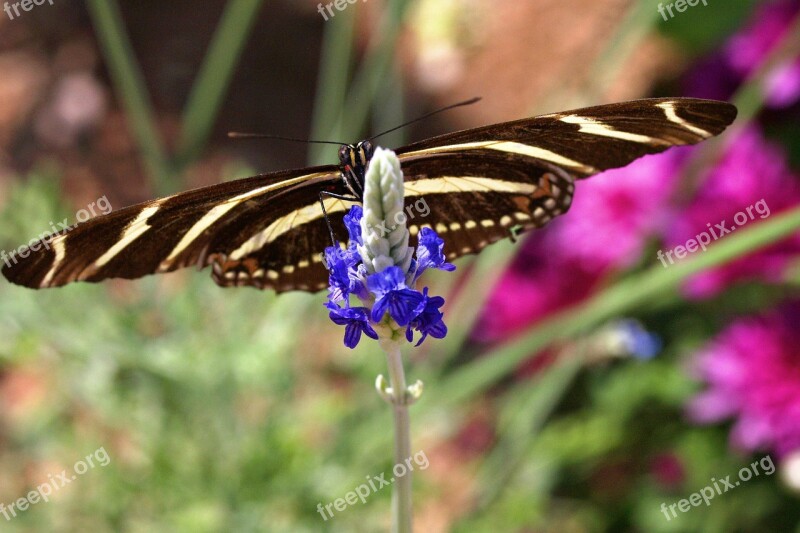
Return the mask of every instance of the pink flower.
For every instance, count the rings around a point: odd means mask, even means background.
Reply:
[[[724,48],[724,53],[730,66],[744,78],[759,66],[763,60],[784,37],[795,17],[800,11],[800,2],[796,0],[776,0],[762,3],[756,7],[750,19],[743,29],[729,39]]]
[[[673,176],[682,155],[679,149],[665,154],[645,157],[624,168],[612,170],[578,183],[572,209],[545,229],[533,232],[523,245],[513,265],[501,278],[487,301],[474,335],[477,340],[488,342],[495,341],[516,333],[547,315],[576,303],[593,292],[605,275],[614,270],[629,267],[639,259],[647,242],[669,218],[669,198]]]
[[[610,170],[578,184],[572,208],[568,214],[557,221],[545,236],[545,247],[549,249],[548,258],[553,253],[580,264],[584,270],[598,272],[629,267],[638,261],[648,239],[657,234],[670,218],[669,202],[677,169],[687,149],[675,148],[666,153],[645,157],[624,168]]]
[[[576,265],[567,263],[557,256],[546,257],[547,251],[541,244],[526,244],[514,264],[501,277],[495,286],[485,304],[472,337],[481,342],[492,342],[504,339],[521,331],[527,326],[555,312],[579,301],[591,292],[597,280],[595,274],[585,272]],[[534,238],[529,241],[540,241],[540,238]]]
[[[800,330],[797,326],[800,322],[800,306],[795,304],[761,317],[742,319],[724,331],[696,357],[694,368],[696,373],[709,387],[690,401],[688,408],[689,416],[696,422],[705,424],[718,422],[730,418],[735,419],[731,437],[733,446],[746,450],[774,450],[780,457],[800,448]]]
[[[730,148],[701,186],[689,205],[665,229],[665,238],[668,248],[681,245],[703,233],[711,236],[711,246],[715,245],[713,235],[722,240],[734,231],[722,236],[723,230],[716,225],[723,223],[726,230],[738,225],[736,218],[745,226],[755,224],[768,217],[800,204],[800,183],[787,167],[783,152],[777,147],[765,140],[758,129],[748,128],[729,144]],[[737,281],[754,278],[769,281],[778,281],[789,263],[800,251],[800,234],[721,267],[693,277],[686,286],[687,295],[694,297],[705,297],[716,293]]]

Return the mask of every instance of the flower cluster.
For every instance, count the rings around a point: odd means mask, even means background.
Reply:
[[[800,332],[796,326],[800,317],[800,303],[793,303],[758,317],[743,318],[735,322],[699,353],[694,362],[695,375],[708,384],[707,389],[694,398],[689,405],[689,414],[694,421],[701,423],[712,423],[731,418],[736,419],[731,434],[732,443],[738,448],[748,450],[770,450],[782,457],[800,448],[800,346]]]
[[[407,270],[393,264],[380,271],[369,274],[358,247],[364,245],[362,223],[363,211],[360,206],[354,205],[344,219],[350,237],[347,249],[332,246],[325,249],[325,263],[329,271],[329,300],[326,304],[332,321],[345,327],[344,345],[353,349],[360,340],[362,334],[374,339],[380,338],[375,327],[380,324],[395,325],[404,328],[407,341],[412,342],[415,331],[421,334],[417,346],[428,336],[435,338],[443,338],[447,332],[441,309],[445,302],[441,296],[429,296],[427,286],[421,292],[415,289],[416,282],[424,271],[431,268],[452,271],[456,267],[446,261],[443,252],[444,242],[433,229],[424,226],[420,232],[415,256]],[[350,295],[357,297],[363,305],[358,307],[350,305]]]

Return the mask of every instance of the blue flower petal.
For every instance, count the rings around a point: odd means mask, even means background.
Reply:
[[[368,309],[363,307],[342,307],[329,301],[326,306],[330,311],[329,317],[334,323],[345,326],[344,344],[349,348],[355,348],[361,338],[362,333],[376,340],[378,335],[369,323],[368,316]]]
[[[376,301],[371,314],[373,321],[379,322],[388,310],[391,317],[401,326],[405,326],[419,314],[423,307],[423,295],[417,291],[407,288],[405,284],[405,275],[400,267],[392,266],[383,271],[370,275],[367,279],[367,285],[370,291],[375,295]]]
[[[424,227],[420,232],[416,254],[417,264],[416,274],[414,280],[418,279],[425,270],[429,268],[434,268],[452,272],[456,267],[450,263],[447,263],[443,252],[444,241],[432,228]]]
[[[423,334],[415,346],[419,346],[425,339],[429,335],[435,338],[444,338],[447,333],[447,328],[443,321],[443,313],[438,309],[446,303],[443,298],[438,296],[434,297],[428,297],[428,288],[424,287],[422,297],[423,297],[418,315],[410,322],[406,332],[407,339],[411,342],[413,338],[412,329],[419,331]]]
[[[405,277],[401,269],[396,266],[391,266],[380,272],[370,275],[367,279],[367,287],[378,299],[387,293],[394,290],[406,288],[405,281]]]
[[[344,217],[344,223],[347,229],[350,241],[359,245],[363,245],[363,241],[362,236],[360,222],[363,215],[363,210],[361,206],[357,205],[353,205]]]
[[[386,298],[380,298],[374,305],[371,313],[371,317],[372,321],[377,323],[381,321],[389,306],[389,300]]]
[[[390,299],[389,306],[389,313],[399,326],[405,326],[411,322],[421,312],[424,307],[423,295],[417,291],[410,289],[396,290],[383,298]]]

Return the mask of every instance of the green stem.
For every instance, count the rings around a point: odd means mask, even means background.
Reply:
[[[311,139],[318,140],[343,141],[341,131],[334,125],[339,113],[344,106],[352,61],[354,28],[357,14],[353,9],[332,20],[327,22],[324,30],[311,133]],[[309,144],[309,164],[314,165],[326,164],[335,159],[335,153],[328,144]]]
[[[102,50],[106,58],[112,80],[120,97],[134,137],[140,149],[149,178],[151,187],[159,194],[167,194],[172,173],[158,130],[145,84],[126,33],[118,5],[115,0],[87,0],[87,6]]]
[[[198,76],[193,86],[184,110],[181,130],[175,162],[176,168],[180,170],[198,158],[209,138],[216,118],[239,58],[256,19],[263,0],[231,0],[226,6],[209,48]]]
[[[356,138],[366,125],[369,113],[386,77],[390,74],[396,51],[397,40],[403,27],[402,23],[409,7],[414,3],[410,0],[393,0],[388,4],[379,27],[373,34],[370,49],[366,58],[352,81],[346,102],[338,111],[338,117],[335,122],[329,125],[330,131],[336,133],[342,139],[334,139],[333,135],[325,135],[323,139],[345,140]]]
[[[400,346],[402,341],[387,340],[381,340],[381,346],[386,354],[390,384],[392,389],[391,401],[393,409],[395,434],[394,465],[403,464],[411,455],[410,419],[408,410],[407,387]],[[393,497],[393,533],[410,533],[412,529],[412,474],[409,468],[404,476],[395,478]]]

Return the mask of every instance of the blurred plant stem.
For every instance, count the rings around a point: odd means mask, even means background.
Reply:
[[[230,0],[226,6],[199,73],[194,83],[183,113],[180,136],[174,162],[178,173],[199,157],[207,142],[239,58],[256,19],[263,0]]]
[[[383,11],[382,19],[371,35],[371,39],[367,55],[348,88],[342,88],[342,83],[347,81],[347,72],[340,71],[335,64],[323,64],[317,93],[324,92],[324,96],[318,96],[316,111],[320,113],[320,119],[315,124],[314,132],[318,140],[353,141],[364,131],[369,114],[386,78],[390,74],[396,50],[397,39],[403,27],[403,19],[414,0],[391,0]],[[345,28],[326,30],[326,44],[330,33],[330,43],[336,47],[336,51],[331,53],[346,65],[345,58],[352,55],[352,43],[344,43],[344,39],[353,40],[353,31]],[[327,155],[332,149],[323,145],[313,145],[310,151],[310,159],[313,164],[331,160]],[[330,98],[327,96],[329,83],[335,90]],[[336,18],[325,24],[340,24]],[[351,20],[343,24],[354,24]],[[328,121],[327,125],[322,123],[323,119]],[[346,92],[347,98],[341,99]]]
[[[326,21],[320,55],[320,61],[311,131],[311,140],[339,140],[340,131],[332,128],[338,116],[339,110],[344,106],[353,58],[353,32],[357,15],[356,10],[350,10],[340,14],[336,19]],[[309,164],[317,165],[331,161],[324,145],[310,144],[309,149]]]
[[[128,118],[131,122],[131,132],[139,146],[152,189],[161,197],[182,188],[175,178],[199,157],[207,141],[239,57],[252,28],[261,0],[230,0],[227,4],[197,79],[192,88],[183,116],[177,154],[173,158],[168,154],[158,128],[146,86],[127,34],[117,0],[88,0],[87,5],[102,50],[109,66],[110,74]]]
[[[116,0],[87,0],[87,7],[101,47],[106,57],[111,77],[120,97],[134,137],[139,145],[152,188],[159,193],[167,193],[168,183],[172,174],[165,149],[159,135],[145,83],[126,33],[120,10]]]
[[[379,377],[376,385],[379,393],[386,401],[392,405],[394,420],[394,465],[403,464],[411,455],[411,444],[410,419],[408,409],[410,403],[401,353],[402,333],[399,340],[393,338],[391,332],[388,337],[381,336],[380,344],[386,356],[388,367],[389,381],[391,389],[387,390],[382,376]],[[395,474],[394,479],[392,506],[392,533],[409,533],[413,530],[412,505],[412,474],[409,468],[404,476],[399,476]]]
[[[552,368],[537,375],[533,383],[527,380],[519,382],[504,396],[497,428],[496,445],[480,468],[481,488],[480,500],[474,513],[487,508],[498,498],[514,476],[523,467],[530,441],[533,442],[550,415],[557,406],[585,363],[585,347],[583,342],[579,342],[560,355]]]
[[[443,381],[432,392],[435,397],[430,404],[453,404],[461,402],[481,392],[512,371],[523,361],[558,340],[567,340],[587,331],[613,317],[632,313],[636,308],[679,289],[690,276],[725,264],[787,237],[800,229],[800,207],[744,229],[720,241],[706,251],[680,263],[666,268],[658,264],[643,272],[629,277],[597,293],[581,305],[554,314],[538,323],[527,332],[484,355],[480,359],[457,371]]]

